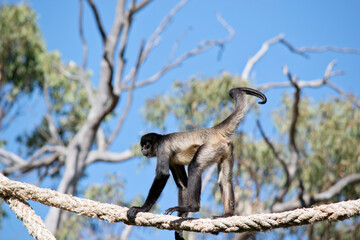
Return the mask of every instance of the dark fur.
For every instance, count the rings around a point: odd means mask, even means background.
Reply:
[[[234,214],[234,195],[232,183],[233,151],[233,146],[231,142],[231,136],[236,130],[247,110],[247,105],[246,94],[256,96],[263,100],[258,104],[264,104],[267,100],[264,94],[256,90],[249,88],[243,87],[231,89],[228,94],[235,100],[235,109],[232,114],[219,124],[211,128],[203,129],[191,132],[180,132],[163,135],[152,133],[147,134],[142,137],[140,142],[142,154],[147,157],[157,157],[156,175],[146,200],[142,207],[131,207],[127,213],[128,221],[134,221],[137,213],[149,211],[158,199],[169,177],[169,170],[171,171],[176,184],[178,188],[178,200],[179,206],[167,209],[164,214],[171,214],[176,210],[179,216],[186,217],[188,212],[196,212],[200,209],[201,175],[206,168],[215,163],[218,163],[219,182],[224,208],[224,216],[230,216]],[[175,233],[179,240],[182,235],[182,231]],[[187,177],[184,165],[188,165],[188,171],[189,177]]]

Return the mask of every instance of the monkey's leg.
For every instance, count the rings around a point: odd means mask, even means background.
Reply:
[[[218,181],[220,188],[222,198],[222,202],[224,207],[224,217],[229,216],[233,216],[234,214],[235,204],[233,187],[232,178],[232,171],[234,162],[233,157],[232,150],[233,148],[231,144],[231,151],[223,161],[218,164]]]
[[[182,165],[173,164],[169,166],[172,173],[173,177],[178,189],[178,202],[179,206],[182,206],[187,205],[187,186],[188,178],[185,169],[186,168]],[[186,215],[187,214],[184,215],[179,213],[179,216],[185,217]]]
[[[187,195],[186,193],[185,199],[182,199],[182,202],[186,203],[186,205],[182,205],[179,201],[179,206],[167,209],[164,214],[171,214],[176,211],[178,211],[179,215],[182,216],[182,214],[186,214],[189,212],[195,212],[199,211],[200,205],[201,180],[201,173],[195,173],[196,169],[195,168],[197,167],[190,163],[188,170],[189,174],[188,183]]]
[[[166,210],[164,214],[171,214],[176,211],[180,213],[195,212],[199,211],[200,207],[201,184],[202,182],[201,178],[202,172],[216,161],[216,157],[220,151],[217,151],[217,147],[206,145],[202,145],[198,150],[195,155],[193,159],[190,163],[188,169],[188,175],[189,173],[188,181],[187,206],[177,206]]]
[[[179,206],[182,206],[187,205],[187,184],[188,178],[185,169],[183,165],[178,165],[174,164],[169,166],[172,173],[175,182],[178,188],[178,202]],[[178,240],[184,240],[183,235],[183,231],[175,231],[175,239]],[[187,212],[184,213],[178,212],[178,216],[182,217],[186,217],[187,216]]]

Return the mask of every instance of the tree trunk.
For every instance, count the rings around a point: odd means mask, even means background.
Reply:
[[[90,111],[87,119],[80,130],[73,139],[72,139],[67,148],[67,154],[65,162],[65,171],[62,179],[58,187],[57,191],[68,194],[75,194],[77,184],[84,171],[86,166],[85,162],[96,136],[97,131],[101,123],[107,114],[113,111],[118,102],[119,97],[114,95],[112,91],[111,78],[112,80],[113,72],[112,65],[107,58],[106,53],[102,59],[101,66],[100,81],[99,90]],[[46,218],[45,224],[49,230],[53,233],[58,229],[67,218],[59,209],[51,208]]]
[[[67,149],[67,153],[65,165],[65,171],[62,179],[57,189],[59,192],[68,194],[75,195],[76,191],[77,184],[85,169],[85,162],[91,146],[95,138],[97,128],[88,128],[89,124],[85,124],[78,134],[73,140]],[[57,208],[50,208],[49,212],[46,218],[45,223],[49,231],[53,233],[60,227],[67,218],[64,212]]]

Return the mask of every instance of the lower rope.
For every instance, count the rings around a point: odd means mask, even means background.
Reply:
[[[237,216],[213,219],[209,218],[194,219],[148,213],[138,213],[134,223],[129,222],[126,216],[128,208],[110,204],[102,203],[86,199],[83,199],[51,190],[37,187],[33,185],[10,180],[4,176],[0,174],[0,195],[4,198],[15,198],[24,201],[30,200],[39,202],[46,205],[58,208],[81,215],[105,220],[111,222],[122,222],[132,225],[154,227],[161,229],[176,230],[182,230],[209,233],[213,233],[224,232],[228,233],[232,232],[263,231],[279,228],[310,224],[321,221],[337,221],[360,215],[360,199],[321,205],[310,208],[303,208],[285,212],[278,213],[260,214],[245,216]]]
[[[27,228],[30,235],[39,240],[54,240],[56,239],[52,234],[51,232],[47,230],[43,221],[38,215],[36,215],[34,210],[27,203],[15,198],[11,198],[9,199],[5,199],[5,201],[9,204],[9,208],[15,213],[18,219],[22,221],[26,228]]]

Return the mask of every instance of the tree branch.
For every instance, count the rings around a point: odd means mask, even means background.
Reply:
[[[316,194],[312,197],[311,202],[317,203],[331,200],[334,196],[339,195],[344,188],[350,185],[360,183],[360,173],[355,173],[357,174],[351,174],[346,176],[338,181],[326,191]]]
[[[48,145],[41,148],[30,157],[28,161],[22,159],[21,162],[17,161],[17,162],[10,165],[6,168],[1,171],[7,175],[19,170],[23,173],[27,172],[33,169],[38,168],[45,166],[49,166],[59,159],[60,156],[64,156],[66,153],[66,148],[61,146],[48,146]],[[3,149],[0,149],[0,155],[4,158],[14,162],[14,158],[21,159],[20,157],[13,153],[7,152]],[[44,156],[41,159],[40,156]],[[50,153],[50,155],[47,154]]]
[[[304,202],[300,201],[299,197],[295,197],[291,200],[283,203],[277,203],[273,206],[272,211],[275,212],[279,212],[291,210],[302,207],[308,207],[314,204],[317,204],[322,202],[329,201],[336,196],[339,195],[344,188],[355,184],[360,183],[360,173],[356,173],[358,174],[351,174],[344,177],[340,179],[335,183],[330,188],[323,192],[315,194],[312,196],[306,196],[306,194],[303,198]],[[304,204],[305,202],[305,206],[303,206]]]
[[[87,57],[88,49],[86,41],[83,30],[83,0],[79,0],[79,21],[78,19],[79,25],[79,33],[80,37],[83,47],[83,62],[81,66],[82,69],[85,70],[87,63]]]
[[[160,78],[163,74],[172,69],[178,66],[182,63],[187,59],[193,56],[206,51],[216,45],[218,46],[222,46],[227,42],[231,40],[234,34],[234,32],[230,26],[219,16],[218,15],[218,19],[221,24],[227,29],[229,33],[227,37],[221,40],[209,40],[200,42],[197,47],[182,55],[175,60],[175,61],[167,63],[162,69],[146,80],[142,81],[143,82],[136,83],[134,87],[136,88],[144,86],[154,82]],[[128,87],[123,88],[128,90]],[[145,50],[146,52],[146,46],[145,48],[144,52]]]
[[[117,126],[114,131],[110,136],[107,143],[107,146],[109,146],[113,141],[122,127],[123,124],[130,108],[132,102],[133,92],[138,71],[140,67],[141,56],[142,56],[144,48],[144,41],[142,41],[140,48],[139,54],[138,55],[138,59],[133,72],[132,79],[129,91],[128,92],[128,96],[127,103],[123,112],[117,125]]]
[[[13,153],[9,152],[2,148],[0,148],[0,154],[3,158],[8,160],[10,161],[12,165],[21,164],[19,165],[25,164],[28,162],[17,155]]]
[[[275,157],[279,162],[285,174],[285,182],[281,189],[275,198],[273,205],[276,202],[281,201],[287,192],[290,186],[291,182],[290,174],[286,163],[285,161],[276,150],[274,146],[265,134],[263,129],[261,125],[259,120],[257,120],[257,125],[263,138],[273,153]]]
[[[342,48],[334,46],[330,46],[314,47],[308,47],[296,48],[291,44],[283,38],[279,41],[283,44],[291,51],[295,53],[299,54],[305,57],[310,57],[305,53],[319,53],[327,51],[339,52],[340,53],[345,53],[360,54],[360,50],[359,49],[349,48]]]
[[[88,2],[93,12],[93,14],[94,14],[98,29],[100,33],[101,38],[102,38],[104,44],[106,41],[106,34],[103,27],[101,22],[99,13],[97,9],[97,8],[92,0],[88,0]]]
[[[49,94],[49,80],[45,73],[44,89],[43,87],[43,89],[44,97],[47,108],[47,112],[45,117],[47,121],[49,126],[49,130],[51,137],[50,142],[51,140],[52,144],[56,145],[58,144],[63,146],[64,144],[58,132],[54,122],[53,118],[51,114],[52,110],[52,107]]]
[[[105,151],[90,151],[86,160],[85,164],[88,165],[92,163],[100,161],[105,162],[122,162],[134,157],[135,155],[131,150],[127,150],[125,151],[120,153],[116,153]]]
[[[270,46],[284,39],[284,34],[281,34],[276,37],[266,41],[263,43],[259,51],[252,57],[248,60],[242,73],[241,76],[242,79],[249,79],[249,75],[251,71],[254,66],[265,54],[269,49]]]
[[[57,158],[61,155],[58,153],[54,153],[49,156],[46,156],[42,158],[37,161],[33,162],[28,162],[25,164],[20,164],[16,165],[3,169],[2,173],[3,172],[6,176],[7,175],[14,173],[14,172],[19,170],[21,173],[25,173],[30,171],[36,168],[45,167],[52,165],[52,164],[59,159]]]
[[[143,1],[136,4],[135,3],[135,7],[132,9],[133,14],[134,13],[141,10],[143,8],[152,1],[150,0],[143,0]]]
[[[145,46],[140,59],[138,62],[141,66],[147,58],[152,49],[156,47],[159,44],[160,40],[160,35],[166,28],[170,23],[173,18],[178,11],[185,5],[188,0],[181,0],[163,19],[159,25],[151,35]],[[134,74],[134,70],[135,72],[136,70],[134,66],[130,71],[124,78],[122,84],[122,88],[125,89],[127,83],[131,78]]]
[[[94,103],[94,96],[93,92],[92,87],[88,79],[86,79],[86,74],[85,76],[88,54],[88,48],[84,34],[83,29],[83,0],[79,0],[79,33],[81,40],[83,48],[83,55],[82,64],[79,70],[79,79],[82,84],[84,87],[87,94],[88,99],[92,106]]]

